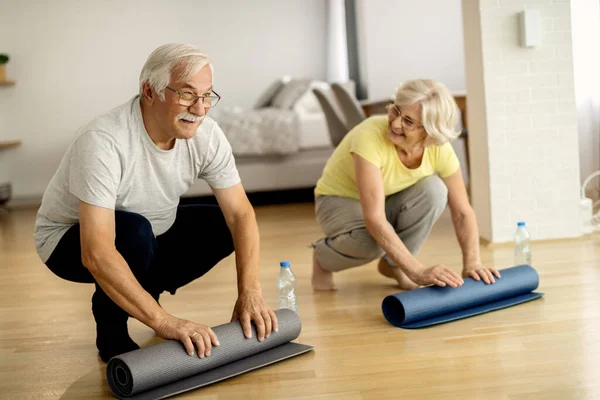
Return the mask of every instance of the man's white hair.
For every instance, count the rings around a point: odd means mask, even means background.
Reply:
[[[147,81],[159,96],[161,101],[164,101],[164,92],[170,81],[172,70],[180,66],[184,67],[182,74],[178,77],[181,81],[185,81],[189,79],[205,66],[209,65],[212,72],[213,68],[210,58],[191,45],[174,43],[170,43],[159,47],[150,54],[140,74],[139,85],[139,90],[140,96],[143,96],[143,85]]]
[[[438,81],[427,79],[416,79],[404,82],[396,92],[394,103],[399,107],[420,103],[422,107],[422,123],[429,137],[428,136],[425,145],[441,145],[456,138],[461,133],[456,131],[460,112],[454,98],[446,86]]]

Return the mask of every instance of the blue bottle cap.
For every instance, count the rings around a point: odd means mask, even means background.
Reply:
[[[280,263],[280,267],[284,267],[286,268],[290,267],[290,262],[288,261],[281,261]]]
[[[524,227],[526,225],[524,221],[519,221],[518,224],[519,227]]]

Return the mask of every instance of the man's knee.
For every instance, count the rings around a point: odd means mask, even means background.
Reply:
[[[139,214],[127,212],[117,211],[115,214],[115,227],[116,233],[115,244],[118,251],[125,259],[134,273],[141,269],[145,270],[148,268],[153,255],[156,249],[156,241],[151,224],[148,219]]]
[[[223,241],[222,246],[223,258],[225,258],[231,255],[234,251],[234,243],[231,234],[227,235],[225,235]]]
[[[144,246],[144,245],[152,243],[155,239],[150,221],[142,215],[134,213],[117,211],[115,214],[116,234],[116,241],[123,240],[128,243],[132,243]]]
[[[227,224],[224,216],[222,212],[219,212],[214,225],[212,229],[219,238],[219,247],[221,250],[224,258],[230,255],[234,252],[234,243],[232,235],[230,230]]]

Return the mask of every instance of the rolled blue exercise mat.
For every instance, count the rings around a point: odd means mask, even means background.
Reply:
[[[471,278],[464,278],[464,284],[458,288],[431,286],[415,289],[386,296],[382,303],[382,312],[389,323],[397,327],[409,329],[422,328],[466,318],[492,311],[513,306],[542,297],[543,293],[532,292],[538,287],[539,277],[535,269],[528,265],[519,265],[499,271],[502,278],[495,278],[495,284],[485,284],[484,280],[477,281]]]
[[[112,358],[107,365],[107,378],[109,386],[114,396],[121,399],[162,399],[218,382],[313,350],[311,346],[291,342],[301,334],[301,322],[299,316],[293,311],[286,309],[275,310],[278,321],[278,332],[274,332],[262,342],[258,342],[256,328],[252,323],[253,337],[246,340],[240,323],[236,321],[217,326],[212,328],[219,340],[221,346],[213,347],[210,356],[201,359],[195,354],[189,357],[181,341],[168,340],[120,355]]]

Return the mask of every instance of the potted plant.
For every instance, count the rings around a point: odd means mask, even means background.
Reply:
[[[10,58],[7,54],[0,54],[0,82],[5,81],[6,81],[5,64],[8,63],[8,62]]]

